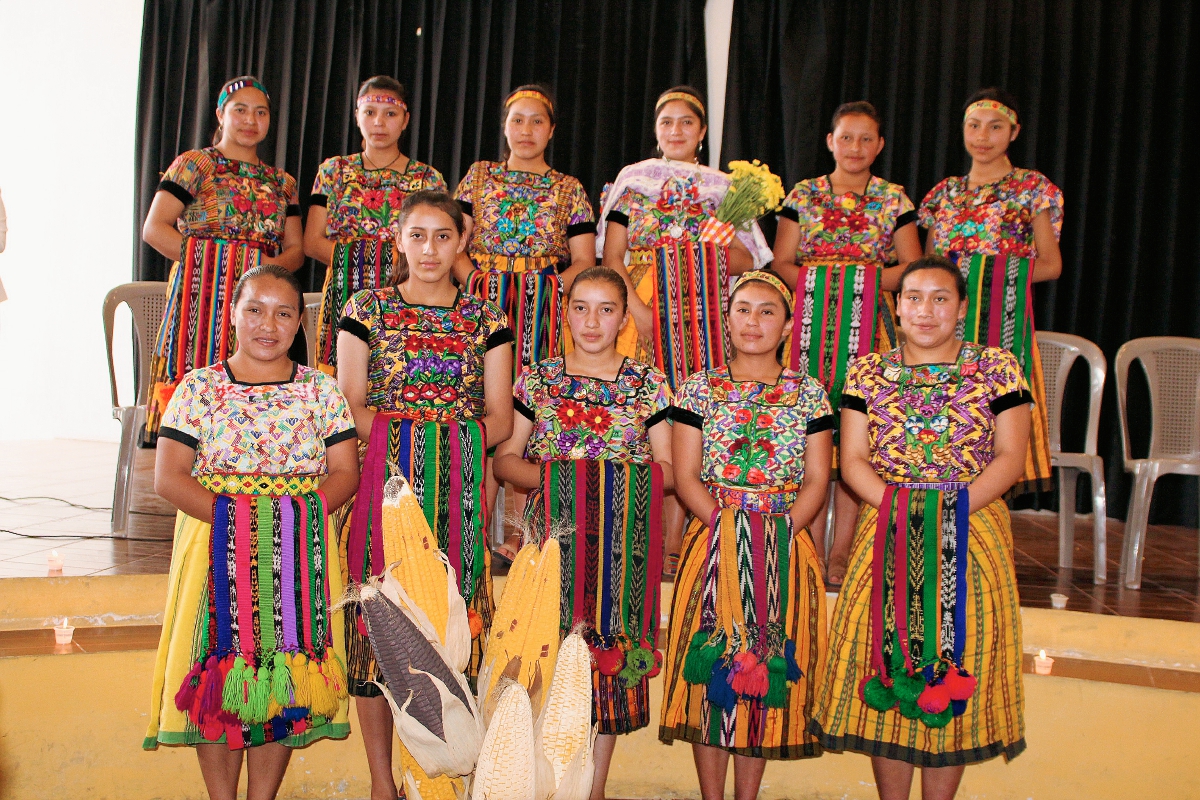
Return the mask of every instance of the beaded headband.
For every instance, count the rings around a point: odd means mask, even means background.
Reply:
[[[1008,119],[1012,125],[1016,125],[1018,121],[1017,113],[1012,109],[1000,102],[995,100],[985,99],[973,103],[968,106],[964,114],[964,119],[977,110],[990,110],[998,112]]]
[[[522,90],[514,93],[508,98],[505,104],[506,108],[511,107],[518,99],[531,99],[536,100],[544,104],[552,116],[554,113],[554,106],[548,96],[541,92],[536,90]]]
[[[262,92],[270,104],[270,96],[265,87],[256,79],[239,79],[228,84],[223,88],[218,97],[217,106],[218,111],[222,109],[231,95],[244,88],[248,87],[255,88]]]
[[[407,104],[402,100],[392,95],[382,94],[369,94],[358,97],[356,103],[356,109],[367,103],[375,103],[399,105],[403,110],[407,111]]]
[[[706,116],[706,112],[704,104],[697,96],[684,92],[668,92],[661,96],[656,105],[656,114],[666,104],[672,101],[682,101],[699,110],[702,117]]]
[[[780,293],[790,313],[794,311],[794,302],[792,293],[783,281],[776,276],[760,270],[753,270],[743,274],[738,280],[730,294],[730,298],[745,284],[752,281],[757,281],[769,284]]]

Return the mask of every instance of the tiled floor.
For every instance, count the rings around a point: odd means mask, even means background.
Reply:
[[[1117,520],[1108,520],[1109,583],[1099,586],[1092,584],[1092,539],[1090,519],[1077,518],[1073,571],[1057,569],[1057,517],[1047,512],[1021,512],[1014,514],[1015,558],[1022,605],[1049,608],[1051,592],[1068,594],[1070,609],[1100,613],[1163,618],[1200,622],[1200,582],[1197,575],[1197,531],[1169,526],[1152,526],[1149,532],[1142,590],[1132,591],[1121,588],[1117,576],[1124,524]],[[0,529],[36,536],[108,535],[116,444],[55,440],[35,442],[6,442],[0,445],[0,497],[47,495],[106,510],[89,511],[46,500],[14,502],[0,501]],[[165,573],[169,567],[174,510],[152,492],[153,450],[139,450],[129,534],[145,542],[125,539],[27,538],[0,531],[0,577],[47,575],[47,555],[55,549],[64,557],[64,575]]]

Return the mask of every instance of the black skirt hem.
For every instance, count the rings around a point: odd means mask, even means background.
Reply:
[[[825,750],[819,742],[811,742],[783,747],[755,747],[743,748],[714,745],[707,741],[703,731],[687,725],[681,725],[673,728],[660,725],[659,739],[662,743],[670,745],[677,741],[710,746],[736,755],[769,760],[798,760],[819,757]]]
[[[970,765],[984,762],[1002,756],[1009,761],[1021,754],[1027,747],[1024,737],[1008,745],[998,742],[990,743],[981,747],[941,753],[932,753],[888,742],[880,742],[853,735],[835,736],[824,733],[819,723],[814,720],[809,723],[808,732],[818,738],[823,749],[833,752],[852,752],[873,757],[880,757],[905,762],[915,766],[932,768]]]

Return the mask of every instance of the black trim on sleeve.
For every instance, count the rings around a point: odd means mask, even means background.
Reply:
[[[840,407],[843,411],[847,409],[857,411],[864,414],[868,413],[867,405],[864,398],[850,394],[843,394],[840,401]]]
[[[357,432],[353,427],[327,437],[324,441],[326,449],[341,442],[357,438]]]
[[[595,221],[586,221],[567,226],[566,235],[568,239],[572,238],[579,235],[590,234],[595,234],[597,229]]]
[[[799,214],[797,210],[787,206],[783,206],[777,213],[777,217],[788,219],[794,222],[799,222]]]
[[[518,398],[514,398],[514,410],[532,422],[536,422],[536,416],[533,410],[532,410]]]
[[[508,344],[516,340],[512,331],[509,327],[504,327],[489,335],[486,341],[486,350],[489,351],[494,348]]]
[[[689,410],[672,405],[669,409],[669,415],[671,420],[702,430],[703,426],[703,418],[698,414]]]
[[[669,420],[672,416],[672,407],[668,405],[649,417],[644,424],[647,430],[660,422],[664,420]]]
[[[339,322],[339,329],[347,332],[370,344],[370,331],[362,322],[347,316],[343,316]]]
[[[324,194],[314,193],[309,196],[309,206],[327,207],[328,203],[328,198]]]
[[[836,420],[834,414],[828,414],[810,421],[806,427],[806,435],[812,435],[824,431],[836,428]]]
[[[169,180],[161,180],[157,188],[161,191],[165,191],[175,197],[186,205],[190,205],[194,201],[194,196],[179,184]]]
[[[190,435],[171,427],[161,426],[159,430],[159,436],[174,440],[195,450],[198,446],[198,439]]]
[[[285,217],[301,216],[301,208],[299,204],[287,204]]]
[[[468,201],[460,200],[456,200],[462,212],[465,216],[469,216],[473,218],[473,203]]]
[[[912,210],[900,215],[897,219],[895,225],[895,229],[897,230],[908,224],[916,222],[918,218],[918,213],[916,210]]]
[[[1034,403],[1034,399],[1029,391],[1021,389],[996,398],[990,402],[989,407],[995,417],[1005,411],[1018,406]]]
[[[606,219],[607,222],[615,223],[627,228],[629,225],[629,219],[628,215],[619,211],[613,210],[608,212]]]

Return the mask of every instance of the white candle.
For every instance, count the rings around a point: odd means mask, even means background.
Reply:
[[[1039,675],[1047,675],[1051,674],[1054,659],[1046,655],[1045,649],[1039,651],[1038,655],[1034,659],[1035,673]]]
[[[72,643],[74,627],[69,625],[67,618],[63,618],[62,623],[54,628],[56,644],[63,645]]]
[[[48,567],[51,571],[61,571],[64,564],[64,559],[56,550],[52,550],[51,554],[47,557]]]

